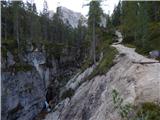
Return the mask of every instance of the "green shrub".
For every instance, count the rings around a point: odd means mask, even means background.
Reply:
[[[30,71],[31,71],[33,67],[31,65],[25,64],[16,63],[13,67],[14,67],[16,72],[21,71],[25,71],[23,72]]]
[[[152,49],[156,49],[160,50],[160,22],[153,22],[149,24],[150,37],[149,38],[151,44],[150,44]]]
[[[107,71],[113,64],[113,60],[115,56],[116,52],[117,53],[116,49],[115,49],[111,47],[110,48],[110,43],[111,45],[113,41],[112,38],[114,37],[114,33],[108,32],[101,30],[99,33],[99,37],[96,48],[96,55],[99,56],[101,56],[99,55],[103,52],[104,53],[104,57],[103,58],[100,62],[100,63],[90,76],[85,79],[89,79],[89,80],[95,76],[99,74],[103,74],[107,72]],[[82,71],[89,67],[93,64],[93,62],[89,56],[82,65],[81,67]]]
[[[6,48],[2,46],[1,49],[2,57],[7,58],[7,49]]]
[[[136,106],[129,104],[126,103],[125,105],[123,102],[123,98],[121,98],[118,92],[115,89],[112,91],[112,95],[114,107],[124,120],[160,120],[160,107],[159,105],[152,102],[145,102],[140,104]],[[129,115],[133,114],[132,115],[132,116]]]
[[[100,65],[99,63],[97,70],[98,68],[98,74],[105,74],[108,70],[113,64],[113,61],[117,53],[116,49],[111,47],[107,49],[106,50],[104,54],[104,56],[100,62]]]
[[[55,43],[47,41],[44,42],[45,48],[48,54],[51,54],[49,55],[56,57],[54,58],[58,58],[63,55],[63,50],[66,46],[62,43]]]
[[[128,35],[124,37],[122,43],[125,44],[134,44],[134,40],[135,42],[134,37],[134,36],[126,34]]]
[[[130,113],[133,109],[131,105],[132,104],[124,104],[123,102],[123,98],[121,98],[118,92],[114,89],[112,92],[112,96],[114,105],[114,108],[117,110],[121,117],[125,119],[125,118],[128,119],[129,119],[129,115]]]
[[[154,103],[150,102],[145,102],[144,104],[143,102],[139,110],[137,110],[137,118],[142,118],[142,116],[148,116],[146,117],[147,119],[145,120],[160,120],[160,106]]]
[[[5,40],[3,38],[2,41],[2,45],[8,46],[6,47],[10,50],[16,48],[14,47],[18,47],[17,46],[16,40],[12,39],[13,38],[9,38]]]
[[[117,50],[116,49],[112,47],[109,47],[104,50],[104,55],[98,66],[94,69],[91,75],[90,76],[89,75],[87,79],[89,80],[96,76],[97,75],[102,75],[106,73],[113,65],[114,64],[113,61],[117,53]]]
[[[86,69],[92,65],[92,62],[90,58],[89,57],[85,60],[84,61],[84,62],[81,67],[81,72],[82,72]]]

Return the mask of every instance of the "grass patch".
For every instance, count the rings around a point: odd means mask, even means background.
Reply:
[[[145,102],[140,104],[136,106],[126,103],[125,104],[123,99],[115,89],[112,91],[112,95],[114,107],[124,120],[160,120],[160,105],[156,104],[152,102]]]
[[[127,47],[132,48],[136,48],[136,46],[132,44],[123,44]]]
[[[148,56],[150,51],[152,50],[148,50],[141,48],[136,48],[136,50],[135,51],[140,54],[146,56]]]
[[[150,55],[148,54],[150,51],[150,49],[145,49],[138,47],[134,44],[127,43],[123,45],[127,46],[125,47],[131,48],[135,48],[135,51],[140,54],[146,56]]]
[[[102,75],[106,73],[107,73],[107,72],[113,65],[114,64],[113,61],[115,57],[118,52],[115,48],[111,47],[110,44],[112,44],[113,40],[114,36],[115,37],[113,32],[106,32],[102,31],[101,33],[101,37],[99,38],[99,42],[97,44],[96,51],[96,55],[99,55],[99,57],[101,53],[103,53],[103,57],[99,64],[93,71],[86,79],[86,80],[90,80],[97,75]]]
[[[142,103],[141,107],[138,111],[137,109],[137,117],[140,118],[143,116],[146,116],[146,120],[160,120],[160,106],[159,105],[152,102],[144,102],[146,103]]]
[[[113,65],[114,64],[113,61],[117,53],[117,50],[116,49],[112,47],[107,47],[109,48],[105,49],[103,58],[102,59],[97,67],[97,69],[96,67],[90,76],[89,75],[87,79],[89,80],[96,76],[97,75],[102,75],[106,73]]]

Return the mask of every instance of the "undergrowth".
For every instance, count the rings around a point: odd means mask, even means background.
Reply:
[[[152,102],[147,102],[141,103],[135,106],[131,104],[125,103],[124,102],[122,97],[120,97],[119,93],[114,89],[112,92],[113,103],[114,105],[115,110],[119,113],[123,120],[160,120],[160,105],[157,104]]]
[[[102,75],[106,73],[114,64],[114,62],[113,61],[117,53],[117,50],[115,48],[111,47],[107,48],[102,59],[99,64],[93,71],[90,76],[89,75],[87,79],[89,80],[96,76],[97,75]]]

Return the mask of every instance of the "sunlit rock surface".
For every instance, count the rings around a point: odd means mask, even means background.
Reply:
[[[68,23],[67,22],[74,28],[76,28],[78,25],[80,19],[82,21],[82,25],[85,26],[87,26],[87,20],[81,13],[75,12],[71,10],[64,7],[58,7],[58,9],[57,13],[61,15],[60,16],[64,23]]]
[[[112,98],[112,92],[115,88],[119,93],[122,98],[123,98],[125,103],[138,104],[144,102],[160,102],[160,63],[146,64],[139,64],[139,62],[156,62],[155,60],[149,59],[135,52],[133,48],[127,48],[122,45],[118,44],[119,45],[113,45],[119,52],[115,60],[115,65],[104,75],[95,77],[91,80],[87,80],[83,82],[75,92],[75,94],[71,98],[69,102],[67,102],[61,110],[57,110],[51,113],[46,116],[45,120],[51,120],[51,118],[56,118],[53,120],[121,120],[121,118],[115,109]],[[75,81],[79,79],[75,79]]]

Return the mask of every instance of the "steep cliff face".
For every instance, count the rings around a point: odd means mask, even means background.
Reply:
[[[60,60],[58,62],[56,59],[52,58],[48,59],[45,52],[40,51],[36,48],[35,51],[29,51],[24,54],[21,59],[23,60],[21,63],[17,61],[15,61],[15,57],[12,53],[7,50],[7,55],[4,57],[2,57],[2,67],[1,65],[2,71],[2,114],[3,120],[31,120],[40,112],[41,112],[44,106],[44,102],[46,101],[46,93],[48,92],[48,88],[52,85],[52,92],[51,90],[52,95],[50,95],[54,101],[54,104],[57,104],[59,99],[59,89],[64,86],[70,76],[75,73],[77,68],[75,66],[71,59],[65,57],[66,59],[62,56]]]
[[[115,64],[105,75],[99,76],[94,77],[93,79],[84,81],[75,91],[74,95],[70,99],[68,98],[63,101],[55,108],[55,112],[51,113],[47,115],[45,120],[101,120],[120,120],[121,118],[114,106],[113,99],[113,90],[117,90],[124,100],[124,103],[130,103],[134,105],[137,105],[144,102],[160,102],[160,63],[155,60],[149,59],[141,55],[136,53],[133,48],[127,48],[122,45],[118,44],[119,45],[113,45],[119,52],[115,60]],[[140,62],[158,62],[151,64],[140,64]],[[74,80],[78,82],[78,78]]]
[[[33,119],[37,113],[39,113],[42,109],[44,104],[45,98],[45,88],[44,84],[37,71],[33,69],[32,71],[23,72],[23,71],[18,72],[13,75],[13,73],[9,72],[2,72],[2,86],[3,84],[2,91],[2,114],[3,120],[24,120]]]
[[[82,21],[82,25],[85,26],[87,26],[87,20],[81,13],[75,12],[71,10],[64,7],[58,7],[57,12],[60,16],[64,23],[68,23],[67,22],[74,28],[78,27],[78,23],[80,19]]]
[[[3,56],[2,65],[2,72],[1,76],[2,84],[2,114],[3,120],[24,120],[33,119],[37,113],[38,114],[41,111],[44,106],[46,88],[47,87],[45,86],[48,81],[47,75],[48,76],[50,75],[46,74],[47,71],[44,73],[45,68],[40,70],[40,65],[43,65],[45,62],[45,56],[40,52],[32,52],[28,54],[27,55],[26,63],[19,63],[14,60],[15,56],[11,54],[8,50],[6,60]],[[47,78],[45,80],[44,76],[45,77]]]

